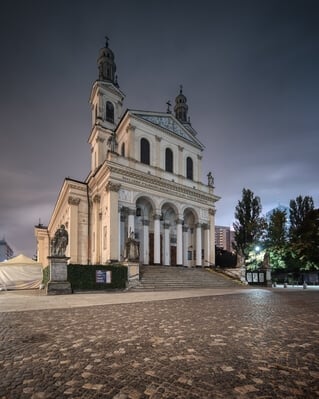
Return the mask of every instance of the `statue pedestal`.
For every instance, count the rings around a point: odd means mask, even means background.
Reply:
[[[127,286],[128,288],[135,287],[139,282],[139,263],[137,262],[126,261],[122,262],[122,265],[127,267],[128,271],[128,281]]]
[[[71,284],[67,280],[67,262],[68,258],[64,256],[50,256],[48,257],[50,264],[50,279],[47,285],[46,294],[49,295],[59,295],[70,294],[72,293]]]

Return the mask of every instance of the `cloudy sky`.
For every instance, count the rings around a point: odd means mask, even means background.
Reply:
[[[299,194],[313,196],[316,207],[319,202],[318,154],[319,142],[319,2],[307,0],[213,0],[209,1],[153,0],[68,0],[13,0],[0,5],[0,43],[1,47],[0,78],[0,184],[0,238],[4,237],[15,252],[32,256],[37,251],[33,228],[40,220],[44,225],[48,222],[64,178],[68,176],[80,180],[87,178],[90,162],[90,150],[87,140],[90,130],[89,92],[98,72],[96,62],[99,49],[104,46],[106,34],[110,39],[110,46],[115,54],[120,87],[126,95],[125,108],[165,111],[167,99],[173,103],[181,83],[187,97],[192,125],[198,132],[198,137],[205,146],[202,181],[207,182],[206,174],[211,170],[215,178],[215,193],[223,198],[217,203],[216,224],[231,225],[234,219],[234,209],[245,186],[261,198],[264,213],[278,204],[286,205]]]

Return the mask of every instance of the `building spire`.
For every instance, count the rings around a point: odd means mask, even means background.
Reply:
[[[184,86],[180,85],[180,92],[178,96],[176,97],[174,110],[175,112],[175,116],[180,122],[185,123],[189,123],[187,115],[188,110],[187,99],[183,93],[183,87]]]
[[[117,87],[119,87],[117,80],[116,69],[115,59],[113,51],[109,47],[109,40],[108,36],[105,36],[105,47],[101,48],[99,53],[99,57],[97,61],[99,73],[99,81],[105,81],[113,83]]]

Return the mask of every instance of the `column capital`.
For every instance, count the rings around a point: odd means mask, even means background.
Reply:
[[[96,203],[100,203],[101,196],[97,194],[93,197],[93,202]]]
[[[153,218],[155,219],[153,220],[160,220],[161,219],[161,215],[159,214],[154,214]]]
[[[183,220],[181,219],[176,219],[176,224],[183,224]]]
[[[134,215],[134,217],[136,213],[136,209],[128,208],[128,215]]]
[[[163,225],[164,229],[169,229],[170,227],[170,223],[166,222],[165,221]]]
[[[150,224],[149,220],[142,220],[142,225],[145,226],[149,226],[149,222]]]
[[[202,228],[202,224],[200,223],[196,223],[195,226],[197,228]]]
[[[71,205],[77,205],[75,206],[79,205],[80,201],[81,201],[80,198],[76,197],[69,196],[68,199],[68,204]]]
[[[201,226],[205,229],[203,230],[210,230],[210,225],[208,223],[205,223]]]
[[[183,226],[183,232],[187,232],[189,228],[188,226]]]
[[[109,191],[118,192],[120,190],[121,184],[112,182],[113,181],[110,181],[106,184],[105,189],[106,191],[111,192]]]
[[[208,211],[210,215],[215,216],[216,212],[216,209],[214,208],[210,208]]]

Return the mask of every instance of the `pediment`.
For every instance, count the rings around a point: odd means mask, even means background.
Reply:
[[[203,145],[195,138],[193,134],[188,131],[180,122],[178,122],[174,116],[170,114],[164,114],[145,112],[141,112],[131,111],[134,115],[141,119],[151,123],[163,129],[165,129],[177,136],[182,138],[190,142],[198,147],[203,148]]]

